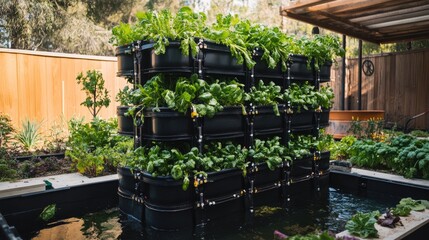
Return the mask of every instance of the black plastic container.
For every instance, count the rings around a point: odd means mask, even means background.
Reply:
[[[310,130],[313,126],[314,115],[314,111],[309,111],[302,109],[301,110],[299,113],[297,110],[294,110],[294,112],[291,117],[291,125],[293,129],[306,129],[310,128]]]
[[[135,178],[135,173],[139,170],[128,168],[130,167],[118,167],[117,169],[119,184],[119,189],[122,191],[131,193],[135,193],[136,191],[136,185],[139,181],[139,180]]]
[[[120,188],[118,188],[118,193],[119,201],[118,205],[121,212],[128,215],[130,217],[131,217],[140,222],[144,220],[144,210],[145,210],[144,206],[143,199],[132,193],[125,191]]]
[[[256,109],[257,113],[254,117],[254,131],[255,135],[261,135],[281,133],[283,130],[283,118],[280,116],[282,115],[276,116],[273,109],[273,106],[257,106]],[[283,112],[282,107],[283,106],[279,105],[279,113]]]
[[[182,189],[183,180],[174,180],[171,176],[162,176],[154,177],[150,174],[146,172],[142,172],[142,176],[144,185],[143,187],[144,191],[144,197],[145,203],[149,203],[154,206],[161,207],[174,206],[193,205],[195,196],[193,185],[190,184],[186,191]]]
[[[313,154],[302,158],[292,160],[290,176],[292,179],[296,179],[305,178],[312,175],[313,171]]]
[[[202,70],[205,75],[225,75],[244,76],[244,65],[238,63],[236,58],[232,56],[230,51],[227,46],[204,40],[201,40],[199,46],[200,46],[200,50],[198,58],[202,60],[201,66]],[[198,61],[196,64],[198,66],[195,68],[200,69]]]
[[[207,223],[209,224],[226,223],[230,223],[236,225],[244,222],[245,208],[244,200],[244,196],[238,196],[236,197],[227,198],[221,199],[215,199],[211,201],[206,205],[205,204],[204,210],[198,207],[195,211],[196,220],[201,219],[203,210],[205,215]],[[195,222],[195,224],[200,224],[200,222]]]
[[[283,169],[279,166],[273,170],[269,169],[267,163],[257,163],[256,166],[257,171],[250,173],[248,173],[250,177],[254,180],[254,192],[253,196],[254,198],[253,202],[254,206],[271,205],[278,205],[281,201],[281,187],[282,173]]]
[[[329,118],[330,110],[328,109],[322,109],[322,112],[320,112],[320,123],[319,121],[320,126],[324,127],[329,126]]]
[[[125,116],[129,108],[128,106],[119,106],[117,107],[118,127],[118,133],[121,135],[133,136],[134,134],[134,127],[133,118],[130,116]]]
[[[298,205],[301,201],[310,199],[314,198],[315,190],[314,182],[312,176],[296,179],[292,179],[290,185],[288,189],[288,194],[291,202],[289,203],[298,203]]]
[[[296,81],[313,81],[314,77],[313,69],[307,67],[308,58],[302,55],[299,55],[291,54],[289,58],[290,69],[289,74],[291,80]]]
[[[173,204],[165,205],[158,205],[145,202],[145,209],[144,214],[145,218],[145,225],[150,228],[162,231],[180,231],[191,230],[194,226],[194,210],[193,205],[186,204],[182,205],[171,205]],[[175,198],[175,195],[170,195],[169,198]]]
[[[174,41],[170,41],[168,47],[167,45],[164,54],[156,55],[154,51],[154,43],[146,43],[141,46],[142,56],[142,61],[141,65],[142,69],[142,73],[174,73],[193,73],[194,59],[189,52],[187,56],[182,54],[182,50],[180,48],[180,42]]]
[[[125,46],[120,46],[115,49],[115,56],[117,57],[118,69],[117,76],[120,77],[132,77],[134,74],[134,62],[132,50],[132,46],[130,45],[123,45]]]
[[[240,107],[224,107],[223,111],[218,112],[212,117],[203,117],[203,134],[206,139],[217,139],[226,138],[239,137],[244,136],[245,125],[244,124],[242,108]]]
[[[188,140],[192,138],[193,134],[193,126],[191,117],[187,114],[182,113],[178,112],[166,107],[159,107],[160,111],[156,111],[151,108],[144,109],[144,122],[143,127],[142,138],[146,140]]]
[[[285,73],[282,71],[280,63],[279,62],[275,68],[269,68],[268,65],[265,60],[262,59],[263,54],[263,50],[255,49],[253,55],[253,59],[254,59],[256,63],[254,67],[254,77],[256,78],[271,79],[281,79],[283,78]]]
[[[215,198],[233,195],[238,194],[244,189],[244,183],[243,174],[242,170],[233,168],[235,169],[227,169],[216,172],[212,172],[208,173],[207,179],[207,183],[204,184],[204,195],[206,199]]]
[[[320,159],[316,161],[318,164],[318,170],[324,172],[328,171],[330,167],[330,153],[329,151],[325,151],[320,153]]]
[[[320,68],[319,74],[320,82],[329,82],[330,80],[331,75],[331,71],[332,61],[328,61],[324,63]]]

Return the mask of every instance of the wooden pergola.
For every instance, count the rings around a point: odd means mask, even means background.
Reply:
[[[360,39],[366,41],[376,43],[386,43],[417,40],[429,38],[429,0],[299,0],[297,1],[290,1],[290,6],[284,6],[280,8],[280,14],[284,16],[324,28],[336,32]]]
[[[359,63],[358,82],[358,110],[362,109],[361,97],[362,95],[362,40],[378,44],[382,43],[405,42],[422,39],[429,39],[429,0],[290,0],[289,6],[284,6],[280,7],[280,15],[307,23],[339,33],[343,34],[343,48],[345,48],[346,35],[359,39]],[[342,58],[342,79],[341,109],[344,109],[345,79],[345,57]]]

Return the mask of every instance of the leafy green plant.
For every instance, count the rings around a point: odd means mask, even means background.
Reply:
[[[429,132],[424,131],[420,130],[414,130],[410,132],[410,135],[417,137],[427,137],[425,138],[429,137]]]
[[[1,149],[0,147],[0,182],[6,181],[10,181],[15,179],[18,177],[18,173],[16,170],[16,166],[14,166],[13,161],[8,155],[5,149]]]
[[[319,90],[315,92],[316,98],[316,105],[317,105],[325,109],[329,109],[331,108],[333,104],[334,94],[333,89],[329,86],[321,86]]]
[[[283,159],[290,161],[292,160],[290,156],[287,156],[286,151],[287,151],[286,147],[280,144],[280,137],[275,137],[271,139],[265,140],[256,139],[253,148],[249,149],[249,156],[252,157],[253,161],[257,163],[266,162],[270,170],[276,169],[283,161]]]
[[[374,212],[366,213],[358,213],[353,216],[352,217],[346,224],[345,228],[352,234],[363,238],[374,238],[378,236],[378,232],[374,226],[377,221],[378,217],[380,216],[380,212],[378,211],[372,211]]]
[[[132,94],[132,90],[127,84],[122,90],[121,88],[116,96],[115,100],[120,103],[121,106],[130,106],[128,105],[132,104],[132,97],[131,92]]]
[[[155,145],[151,147],[141,147],[135,150],[133,155],[133,159],[122,164],[147,171],[153,176],[171,176],[176,180],[183,180],[182,188],[186,190],[189,186],[191,174],[201,174],[206,175],[206,172],[219,171],[224,169],[235,168],[241,169],[245,172],[247,151],[239,145],[233,144],[230,142],[223,143],[219,142],[214,142],[204,146],[205,153],[201,154],[197,148],[181,147],[176,147],[160,144]]]
[[[307,56],[309,59],[307,68],[311,68],[311,63],[313,60],[315,69],[318,70],[328,61],[334,60],[336,56],[344,56],[345,52],[343,48],[341,47],[341,43],[338,36],[332,35],[323,35],[317,34],[310,37],[304,36],[299,39],[297,45],[298,51],[297,53]]]
[[[217,112],[222,110],[224,106],[238,106],[243,104],[244,100],[244,95],[243,84],[239,83],[235,80],[225,81],[216,80],[211,84],[201,79],[194,73],[190,78],[182,77],[176,79],[164,80],[164,75],[157,75],[150,79],[144,86],[140,86],[131,93],[131,101],[134,105],[128,112],[133,116],[137,116],[140,114],[142,121],[143,117],[142,113],[144,108],[152,107],[154,111],[159,111],[159,107],[168,107],[181,113],[185,113],[192,109],[197,115],[211,117]],[[137,108],[141,110],[136,112]]]
[[[249,30],[241,33],[248,36],[247,43],[249,50],[253,51],[253,49],[259,49],[263,51],[261,59],[265,61],[269,68],[275,68],[280,62],[281,66],[283,72],[287,70],[287,63],[289,59],[289,55],[293,52],[294,45],[294,38],[285,34],[277,27],[268,27],[257,24],[253,24],[249,27],[247,26],[239,28]]]
[[[113,27],[112,30],[112,36],[109,41],[109,42],[115,46],[123,46],[129,44],[133,42],[141,39],[141,34],[137,31],[135,30],[136,26],[125,23],[121,23],[118,25]]]
[[[320,129],[319,132],[319,136],[316,140],[315,144],[316,150],[323,152],[324,151],[330,151],[335,143],[334,139],[332,135],[326,133],[324,129]]]
[[[358,140],[351,146],[350,150],[351,156],[350,161],[354,164],[361,167],[378,168],[382,169],[387,167],[390,160],[394,158],[397,152],[397,149],[384,142],[377,142],[367,139],[362,140]]]
[[[197,164],[199,172],[203,171],[204,172],[220,171],[220,170],[232,168],[238,168],[242,170],[244,175],[246,175],[246,165],[247,167],[246,159],[248,155],[248,150],[243,147],[239,144],[235,144],[228,141],[223,143],[221,142],[214,142],[208,145],[204,146],[205,152],[202,156],[201,160]]]
[[[292,240],[335,240],[335,238],[331,236],[330,236],[328,232],[323,232],[319,234],[313,233],[312,233],[305,235],[297,235],[289,237],[288,237],[285,239]]]
[[[252,58],[252,54],[253,48],[247,45],[246,39],[249,35],[245,34],[246,27],[250,27],[250,23],[247,21],[243,21],[236,15],[232,15],[230,14],[226,15],[218,14],[216,17],[216,21],[209,27],[204,29],[203,35],[206,39],[219,43],[226,45],[230,50],[232,55],[237,59],[237,63],[241,64],[245,64],[250,70],[255,65],[255,61]],[[249,48],[252,48],[250,52]]]
[[[47,206],[43,209],[43,210],[39,216],[42,220],[46,222],[50,220],[55,216],[56,212],[56,204],[51,204]]]
[[[193,56],[197,54],[197,44],[194,39],[196,37],[202,37],[202,31],[205,26],[206,16],[204,13],[195,13],[188,7],[182,7],[174,17],[170,11],[166,9],[158,12],[154,11],[140,12],[136,14],[137,22],[135,25],[131,25],[122,23],[112,29],[112,33],[113,37],[109,41],[115,45],[126,45],[138,40],[145,41],[152,41],[155,54],[164,54],[170,41],[180,41],[181,43],[180,47],[183,55],[189,55],[190,51]]]
[[[22,126],[20,131],[15,135],[15,139],[23,146],[26,151],[34,151],[41,139],[40,127],[41,125],[39,122],[35,121],[31,121],[27,119],[22,122]]]
[[[6,146],[11,137],[11,134],[15,131],[12,125],[12,123],[10,118],[8,115],[1,113],[0,114],[0,149]]]
[[[350,147],[358,140],[352,135],[348,135],[344,137],[339,141],[335,142],[334,143],[330,150],[331,150],[331,155],[333,159],[342,160],[346,160],[350,158]]]
[[[424,211],[427,207],[419,200],[415,200],[411,198],[404,198],[400,200],[399,204],[397,204],[395,208],[392,209],[392,213],[397,216],[408,216],[412,210],[415,211]]]
[[[246,101],[249,101],[257,105],[271,105],[273,108],[274,113],[278,116],[280,115],[278,107],[278,103],[280,99],[281,101],[280,94],[281,90],[280,86],[275,85],[275,82],[270,82],[267,86],[261,79],[256,86],[251,87],[250,92],[246,93],[246,98],[245,96]]]
[[[303,83],[305,84],[300,85],[296,83],[292,83],[290,87],[287,90],[286,88],[282,97],[285,102],[290,102],[291,106],[296,109],[298,113],[301,112],[302,109],[307,110],[311,110],[315,109],[319,107],[317,99],[316,92],[317,92],[314,87],[307,82]]]
[[[286,151],[287,155],[291,157],[291,159],[298,159],[311,155],[311,150],[316,148],[316,144],[315,146],[316,141],[315,137],[314,137],[310,135],[291,135],[291,139],[289,143],[288,144],[288,150]]]
[[[104,86],[105,80],[104,80],[101,72],[94,70],[87,70],[85,77],[82,72],[78,74],[77,79],[78,84],[82,84],[82,90],[86,93],[86,97],[85,101],[80,104],[87,107],[93,117],[96,118],[100,110],[104,107],[108,107],[110,103],[110,99],[108,95],[108,90]]]
[[[95,117],[90,123],[83,123],[83,119],[74,119],[70,120],[69,125],[70,136],[65,154],[73,161],[77,170],[81,173],[91,176],[97,176],[108,170],[114,170],[119,163],[118,159],[122,155],[118,148],[118,146],[121,142],[130,141],[127,137],[116,135],[116,128],[117,124],[116,120],[106,121]],[[121,154],[118,157],[117,154]]]
[[[397,149],[397,154],[392,160],[389,164],[390,167],[402,174],[406,177],[410,178],[415,177],[421,177],[429,179],[429,140],[421,139],[417,139],[409,135],[401,135],[391,140],[391,145]]]

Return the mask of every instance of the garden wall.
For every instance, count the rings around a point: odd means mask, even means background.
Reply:
[[[367,57],[363,57],[363,61],[367,59],[371,60],[374,64],[375,70],[373,76],[367,76],[362,73],[362,110],[385,110],[385,118],[387,123],[397,123],[399,127],[403,127],[407,119],[412,116],[429,110],[429,50],[420,50],[400,53],[394,53]],[[345,110],[358,110],[358,59],[354,58],[352,59],[347,59],[346,77]],[[332,80],[331,85],[334,89],[335,95],[335,103],[333,109],[337,110],[341,108],[341,69],[341,60],[338,65],[332,68]],[[416,129],[429,129],[429,113],[424,116],[416,119],[410,126]]]
[[[77,84],[76,79],[77,74],[92,69],[101,71],[106,82],[105,86],[108,90],[112,102],[108,109],[104,109],[100,111],[100,116],[104,118],[115,117],[117,104],[114,99],[118,91],[126,84],[125,80],[116,77],[117,65],[116,57],[105,57],[58,53],[29,51],[25,50],[5,49],[0,49],[0,112],[8,114],[11,118],[15,127],[21,126],[21,121],[27,118],[33,120],[43,121],[45,126],[55,121],[59,121],[63,115],[65,121],[75,116],[79,117],[84,116],[87,120],[91,118],[88,109],[80,104],[85,98],[85,93],[81,90],[81,86]]]

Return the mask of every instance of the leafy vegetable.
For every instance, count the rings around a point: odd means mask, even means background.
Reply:
[[[297,46],[298,50],[297,53],[307,56],[309,59],[307,67],[310,68],[310,63],[314,60],[314,66],[316,70],[320,70],[323,64],[324,64],[328,61],[334,60],[334,56],[343,56],[345,52],[341,45],[340,41],[338,36],[332,35],[323,35],[317,34],[310,37],[304,36],[298,40]]]
[[[42,220],[46,222],[53,218],[55,216],[56,210],[56,204],[51,204],[47,206],[43,209],[43,210],[39,216]]]
[[[411,198],[404,198],[400,200],[399,204],[396,205],[396,208],[392,209],[392,213],[395,215],[400,216],[407,216],[410,214],[411,210],[416,211],[424,211],[427,207],[418,200],[414,200]]]
[[[291,157],[286,155],[287,148],[280,143],[280,137],[275,137],[271,139],[265,140],[256,139],[253,148],[249,149],[249,156],[252,157],[253,161],[257,163],[266,162],[270,170],[274,170],[281,164],[283,160],[292,160]]]
[[[280,86],[275,85],[275,83],[271,82],[267,85],[266,86],[262,80],[260,80],[257,85],[252,87],[250,90],[250,92],[246,93],[246,97],[245,98],[246,100],[258,105],[271,105],[273,108],[274,113],[278,116],[280,115],[278,107],[278,102],[281,98],[280,97],[280,93],[281,89]]]
[[[182,77],[165,80],[164,75],[157,75],[151,78],[144,86],[140,86],[135,90],[131,92],[131,102],[135,105],[129,111],[130,115],[135,116],[141,115],[141,119],[143,120],[141,113],[144,108],[152,107],[155,111],[159,111],[159,107],[168,107],[181,113],[185,113],[191,108],[201,116],[205,116],[212,117],[217,112],[222,110],[224,106],[235,106],[242,105],[244,101],[244,94],[243,85],[235,80],[223,81],[216,80],[211,84],[202,79],[198,79],[198,75],[194,74],[190,78]],[[136,112],[137,108],[141,110]]]
[[[347,222],[345,227],[351,234],[364,238],[373,238],[378,236],[378,232],[375,227],[374,225],[377,221],[377,219],[380,215],[380,211],[372,211],[374,212],[366,213],[358,213],[351,217],[353,218]]]
[[[282,97],[285,102],[290,102],[291,106],[296,109],[298,113],[301,112],[302,109],[306,110],[310,110],[318,108],[318,103],[316,93],[317,92],[314,87],[307,82],[303,83],[305,84],[300,85],[296,83],[292,83],[290,87],[284,91],[283,97]]]

